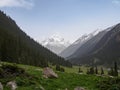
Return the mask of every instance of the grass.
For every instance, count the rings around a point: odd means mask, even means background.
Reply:
[[[78,74],[79,68],[79,66],[73,66],[72,68],[64,67],[66,72],[69,73],[74,73]],[[87,69],[91,68],[87,66],[80,66],[80,68],[83,72],[83,74],[86,74],[87,70]],[[101,67],[103,66],[99,66],[96,68],[98,68],[98,72],[100,75],[101,71]],[[107,75],[108,71],[107,72],[107,68],[104,67],[104,69],[103,67],[105,75]],[[55,67],[54,66],[54,68],[55,68]]]
[[[3,83],[5,88],[3,89],[6,90],[10,90],[5,87],[7,86],[5,86],[7,82],[12,80],[16,80],[16,81],[18,85],[18,89],[16,90],[43,90],[40,88],[44,87],[45,89],[46,90],[65,90],[67,88],[69,90],[74,90],[74,88],[78,86],[83,87],[87,90],[99,90],[96,86],[97,82],[101,80],[103,80],[106,78],[104,77],[99,77],[95,75],[78,74],[78,68],[80,67],[76,66],[72,67],[74,68],[65,68],[65,72],[57,72],[56,70],[56,74],[57,73],[59,77],[56,79],[47,79],[43,78],[42,73],[42,68],[38,67],[30,66],[26,65],[22,65],[18,64],[17,66],[18,66],[25,69],[26,73],[28,73],[28,76],[25,76],[23,75],[11,78],[1,78],[0,81],[1,82]],[[85,67],[81,67],[85,74],[86,69]],[[55,70],[55,67],[52,68]]]

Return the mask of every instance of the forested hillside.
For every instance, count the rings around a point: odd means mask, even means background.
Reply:
[[[15,21],[10,18],[10,17],[6,15],[1,11],[0,12],[0,60],[3,61],[18,63],[26,64],[31,65],[39,66],[43,67],[48,65],[48,63],[55,64],[59,64],[65,66],[71,66],[71,65],[68,61],[64,61],[64,59],[60,57],[59,57],[55,54],[50,51],[42,46],[27,35],[18,27]]]

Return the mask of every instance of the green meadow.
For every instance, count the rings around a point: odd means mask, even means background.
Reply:
[[[85,67],[81,67],[82,70],[85,70],[82,75],[78,73],[78,68],[80,67],[76,66],[72,67],[74,68],[67,68],[63,67],[65,68],[65,72],[62,72],[56,71],[54,66],[52,67],[54,71],[58,74],[59,77],[55,79],[53,79],[47,78],[47,79],[43,77],[42,70],[43,72],[43,68],[33,66],[23,65],[18,64],[17,66],[24,69],[26,74],[17,76],[13,77],[15,76],[4,78],[0,78],[0,83],[1,81],[4,86],[4,90],[11,90],[6,87],[6,83],[10,81],[15,80],[18,86],[17,90],[45,90],[43,89],[48,90],[65,90],[67,88],[69,90],[74,90],[74,88],[80,86],[78,87],[82,87],[86,89],[84,90],[118,90],[116,89],[106,89],[106,85],[104,86],[100,86],[99,84],[105,80],[106,80],[107,83],[107,80],[110,78],[105,76],[104,77],[102,76],[92,75],[88,75],[84,72],[86,72],[86,70]],[[6,63],[9,64],[11,63]]]

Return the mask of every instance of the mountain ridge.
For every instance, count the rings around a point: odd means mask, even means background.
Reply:
[[[43,67],[48,66],[48,63],[57,64],[59,64],[65,66],[71,66],[71,65],[67,60],[67,62],[62,58],[53,53],[35,41],[24,32],[20,29],[14,20],[11,19],[11,18],[1,11],[0,12],[0,60],[3,61],[11,62],[15,63],[19,63],[23,64],[39,66]]]
[[[98,33],[98,30],[96,30],[91,33],[82,35],[82,36],[69,46],[62,52],[59,54],[61,56],[65,58],[69,57],[71,55],[81,46],[94,36]]]
[[[74,64],[79,62],[80,63],[84,63],[85,65],[85,63],[89,64],[87,63],[101,64],[110,64],[115,60],[117,60],[119,63],[119,57],[120,57],[119,53],[118,53],[120,49],[119,47],[119,43],[117,43],[115,37],[118,37],[120,32],[120,24],[116,24],[118,25],[115,25],[102,31],[99,33],[84,45],[77,50],[73,55],[72,57],[72,55],[69,57],[68,58],[73,64],[74,62]],[[85,50],[85,48],[86,48],[88,47],[90,48]],[[82,50],[84,50],[84,54],[81,53],[83,53]],[[95,63],[96,59],[98,61]],[[95,43],[92,42],[95,41]],[[91,45],[93,46],[90,46]]]

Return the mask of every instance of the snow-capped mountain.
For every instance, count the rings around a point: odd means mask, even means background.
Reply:
[[[61,53],[64,49],[70,45],[70,42],[65,40],[65,39],[58,35],[54,35],[42,41],[41,44],[53,52],[57,54]]]
[[[85,34],[81,36],[78,40],[77,40],[72,44],[82,44],[88,40],[92,38],[91,37],[95,36],[95,35],[100,31],[97,30],[93,31],[93,32],[89,34]]]
[[[67,60],[68,60],[73,64],[85,64],[104,65],[102,64],[107,65],[113,65],[111,64],[115,61],[119,62],[120,52],[120,23],[118,24],[117,24],[104,30],[101,30],[98,34],[94,36],[81,46],[71,55],[68,58],[67,56]]]
[[[72,44],[59,54],[61,56],[65,58],[69,57],[71,55],[80,47],[89,40],[96,35],[99,31],[100,30],[95,30],[94,32],[87,34],[82,35],[81,37]]]

